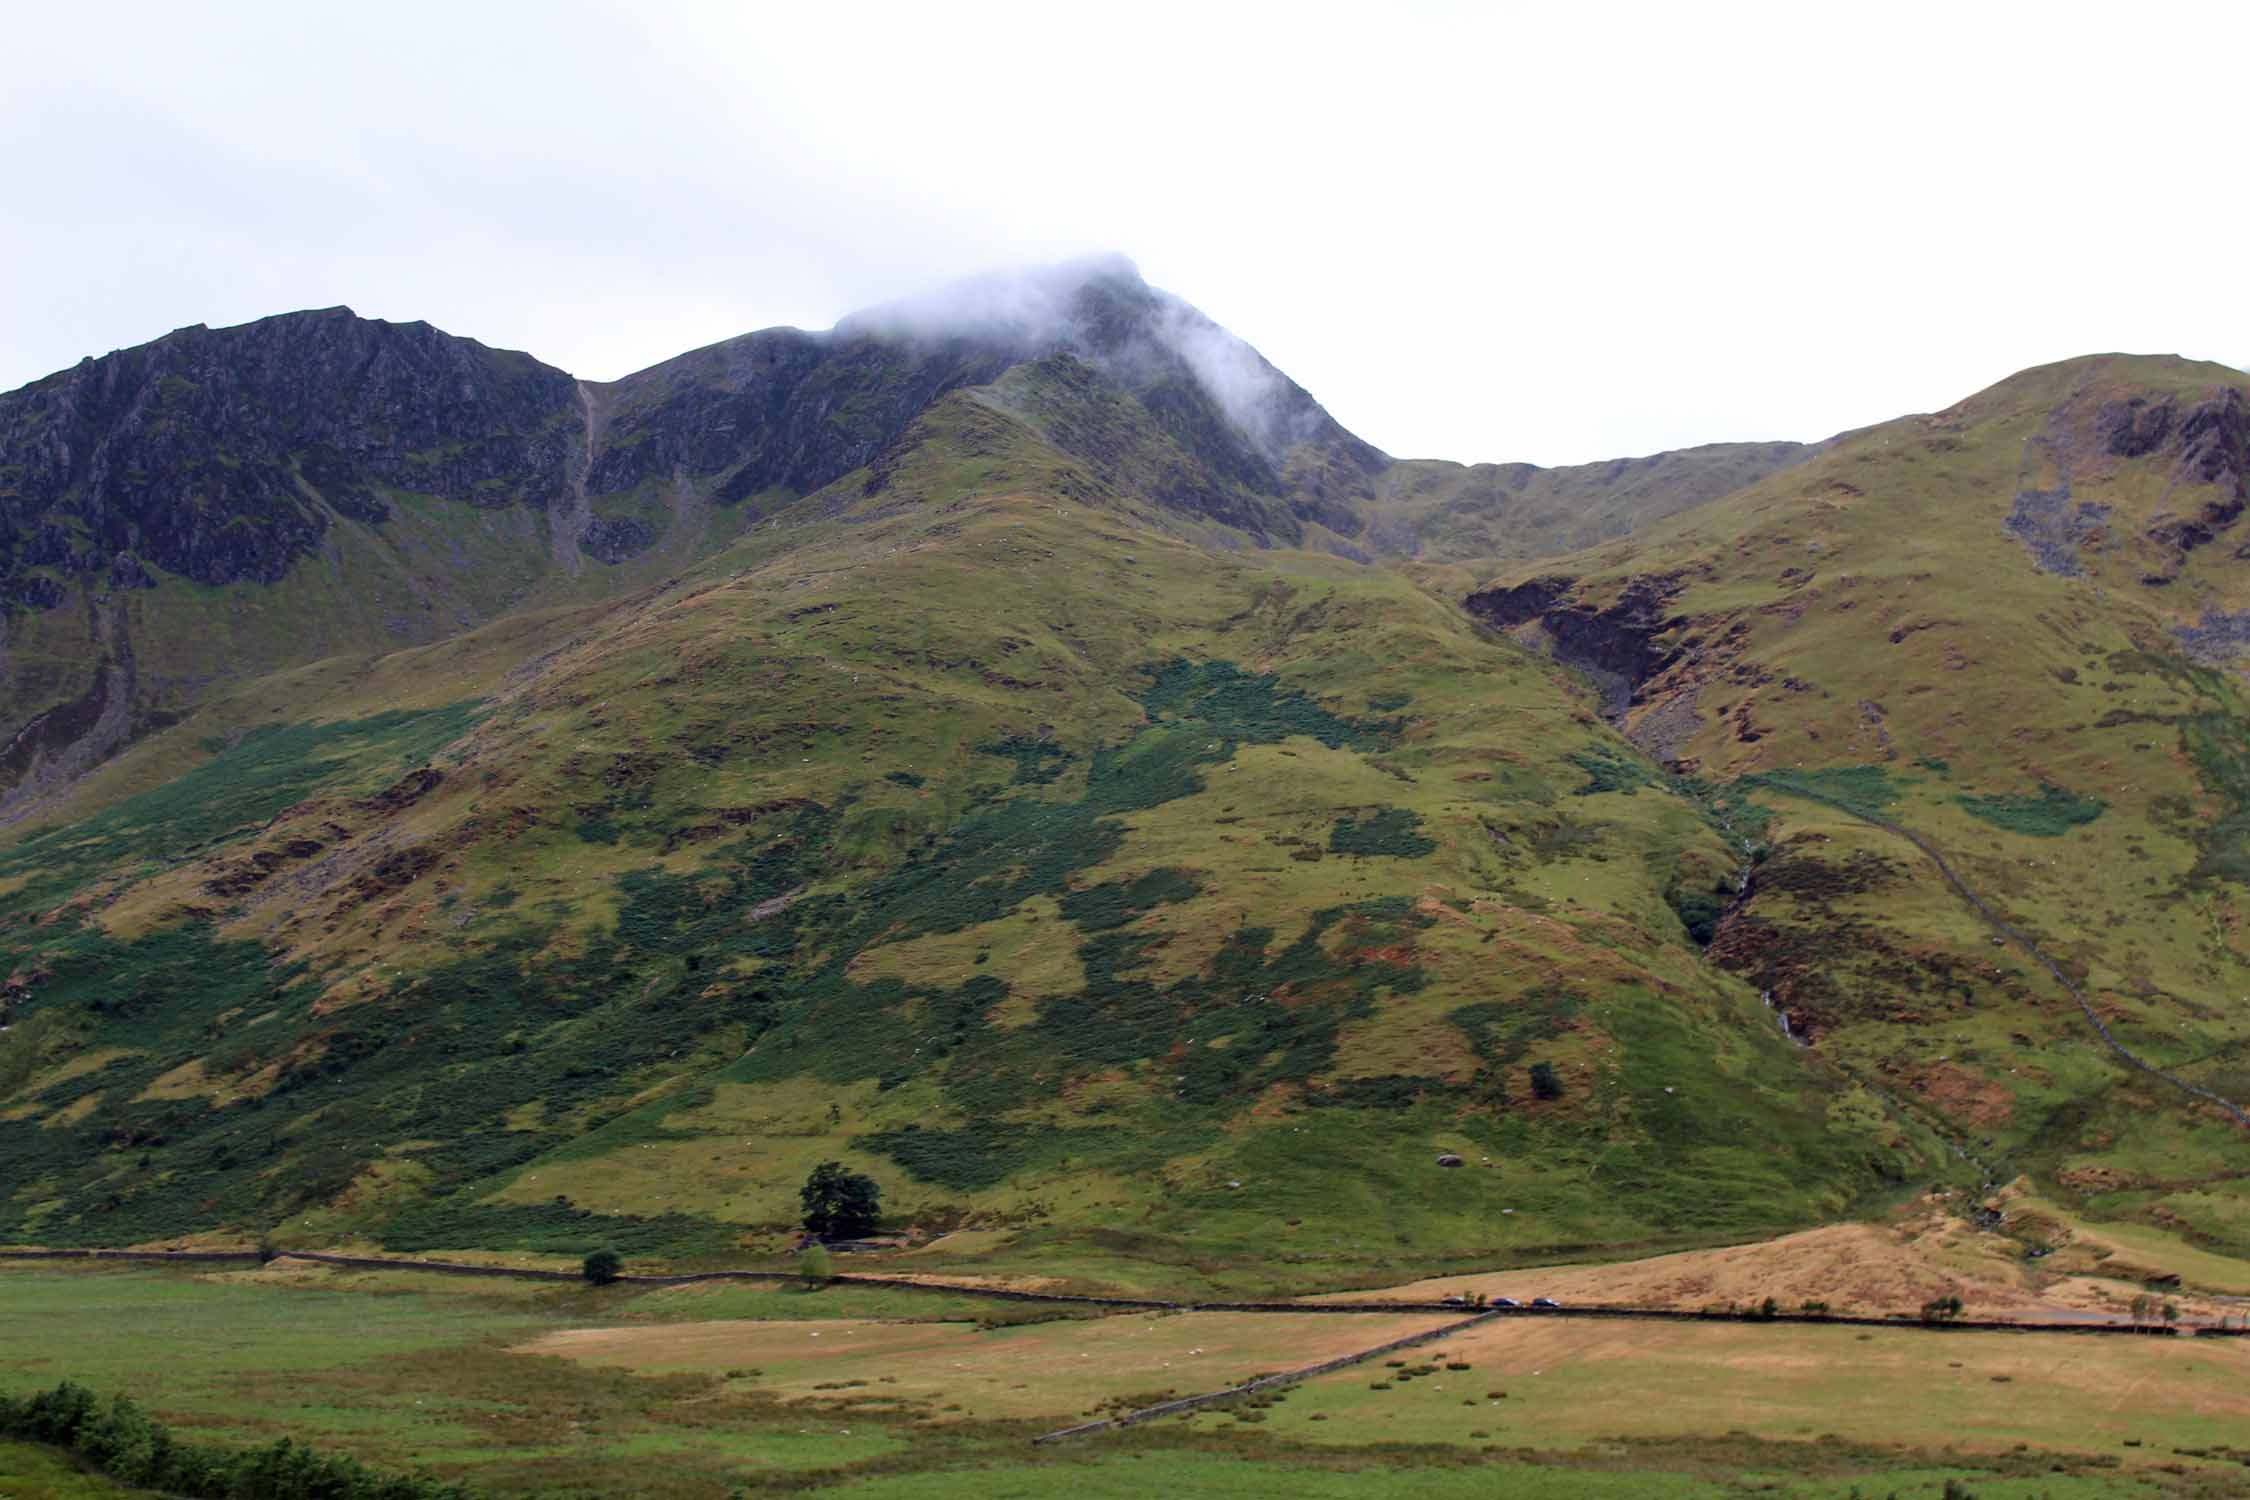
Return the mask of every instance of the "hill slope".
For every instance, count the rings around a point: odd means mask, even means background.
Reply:
[[[19,821],[0,848],[0,1239],[118,1243],[207,1231],[459,1248],[733,1255],[787,1244],[805,1171],[840,1158],[884,1181],[895,1219],[1010,1267],[1348,1280],[1452,1259],[1742,1238],[1867,1209],[1937,1178],[1975,1187],[2023,1173],[2077,1213],[2144,1220],[2227,1253],[2250,1253],[2241,1125],[2250,978],[2237,943],[2249,726],[2226,664],[2250,631],[2232,547],[2250,451],[2241,376],[2213,367],[2104,357],[2026,373],[1955,407],[1819,445],[1731,445],[1573,471],[1392,462],[1201,316],[1107,262],[869,314],[823,334],[761,332],[599,387],[432,332],[317,314],[228,332],[303,358],[338,341],[366,373],[292,409],[225,357],[175,399],[167,340],[9,398],[15,453],[67,409],[88,434],[5,496],[24,551],[8,641]],[[428,366],[484,395],[422,408],[383,381]],[[199,579],[202,538],[246,538],[242,577]],[[412,617],[376,608],[386,578],[428,606]]]
[[[1119,261],[1099,260],[966,284],[925,300],[861,314],[824,333],[770,329],[687,354],[611,384],[579,381],[536,360],[416,325],[363,320],[342,309],[284,315],[229,329],[192,328],[79,365],[0,399],[0,819],[22,818],[124,745],[249,677],[322,659],[432,642],[513,612],[605,599],[674,575],[840,477],[863,469],[870,493],[887,483],[889,452],[944,394],[975,389],[1078,463],[1087,494],[1131,499],[1144,523],[1218,547],[1311,546],[1358,558],[1425,545],[1386,517],[1411,510],[1388,459],[1338,426],[1313,399],[1244,344]],[[1605,533],[1766,470],[1747,456],[1715,464],[1698,452],[1573,474],[1567,492],[1601,508]],[[1507,484],[1446,490],[1448,528],[1505,517],[1514,551],[1554,551],[1579,539],[1565,519],[1519,501],[1556,488],[1510,468]]]
[[[1578,662],[1605,683],[1615,718],[1646,750],[1711,780],[1764,785],[1775,849],[1715,938],[1714,957],[1772,994],[1797,1030],[1854,1074],[1921,1097],[1973,1132],[1996,1171],[2030,1170],[2090,1212],[2139,1216],[2239,1253],[2250,1250],[2250,1202],[2239,1117],[2132,1065],[2125,1053],[2238,1105],[2250,1099],[2250,951],[2241,946],[2243,753],[2250,727],[2232,661],[2249,586],[2234,539],[2250,472],[2249,379],[2218,366],[2107,355],[2029,371],[1942,412],[1870,428],[1814,459],[1622,543],[1507,574],[1467,599],[1479,616]],[[1914,833],[2084,996],[2084,1004],[1940,879],[1929,853],[1866,818]]]
[[[1137,482],[1181,461],[1083,360],[1056,356],[936,399],[875,462],[791,503],[702,567],[622,598],[501,621],[441,644],[253,681],[138,745],[76,792],[83,812],[0,853],[0,918],[14,968],[0,1078],[0,1238],[118,1242],[221,1226],[413,1246],[570,1248],[594,1237],[673,1255],[782,1243],[806,1168],[838,1155],[877,1174],[902,1220],[1000,1231],[1010,1257],[1303,1263],[1330,1278],[1457,1254],[1732,1237],[1829,1216],[1931,1171],[1937,1142],[1784,1041],[1747,988],[1706,966],[1681,919],[1704,920],[1737,859],[1706,809],[1675,794],[1582,704],[1569,678],[1403,577],[1312,552],[1211,550],[1168,532],[1178,514]],[[1083,459],[1092,430],[1116,435],[1119,458]]]

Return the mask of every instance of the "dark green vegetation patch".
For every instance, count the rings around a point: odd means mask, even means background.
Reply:
[[[35,890],[17,892],[0,909],[24,909],[74,887],[95,872],[137,862],[170,864],[260,827],[287,808],[321,791],[374,791],[369,782],[384,771],[420,764],[469,730],[479,718],[482,702],[470,701],[430,710],[388,712],[356,720],[267,726],[249,732],[233,743],[206,742],[216,753],[206,763],[76,823],[39,833],[0,855],[0,877],[29,873]]]
[[[1577,795],[1583,796],[1616,791],[1630,796],[1641,788],[1658,784],[1659,777],[1648,765],[1613,747],[1597,745],[1567,757],[1568,761],[1587,774],[1588,783],[1577,789]]]
[[[1010,761],[1015,766],[1011,785],[1041,785],[1053,782],[1072,757],[1059,745],[1045,738],[1017,735],[975,747],[978,753]],[[916,777],[909,785],[920,786],[921,779]],[[898,779],[900,773],[892,773],[890,779]]]
[[[2231,691],[2220,689],[2225,709],[2199,714],[2180,723],[2180,743],[2195,766],[2206,791],[2219,800],[2221,807],[2215,819],[2198,816],[2181,798],[2171,820],[2180,833],[2194,841],[2200,854],[2193,876],[2200,879],[2222,879],[2250,885],[2250,723],[2234,709],[2236,701]]]
[[[1202,723],[1225,741],[1256,744],[1277,742],[1296,735],[1309,736],[1331,749],[1380,750],[1404,728],[1400,720],[1354,721],[1340,717],[1310,698],[1280,686],[1277,676],[1245,674],[1229,662],[1176,660],[1160,668],[1140,701],[1153,718]]]
[[[1878,813],[1896,803],[1900,790],[1881,764],[1761,773],[1742,778],[1745,784],[1805,793],[1854,811]]]
[[[1415,832],[1422,824],[1421,815],[1408,809],[1384,808],[1359,817],[1340,819],[1332,831],[1328,848],[1333,853],[1418,858],[1436,852],[1437,843]]]
[[[2097,819],[2108,807],[2102,799],[2081,797],[2055,785],[2044,784],[2038,797],[1962,795],[1954,800],[1974,816],[2012,833],[2043,837],[2057,837]]]
[[[426,1477],[378,1473],[349,1457],[321,1455],[286,1438],[258,1448],[242,1449],[184,1442],[122,1395],[100,1400],[90,1390],[66,1381],[53,1389],[19,1400],[0,1397],[0,1435],[40,1442],[70,1452],[121,1483],[191,1500],[473,1500],[467,1488]]]

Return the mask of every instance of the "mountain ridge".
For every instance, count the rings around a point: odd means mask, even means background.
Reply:
[[[335,651],[420,644],[511,610],[630,590],[705,556],[809,494],[864,468],[879,486],[886,456],[930,405],[953,390],[993,389],[1012,369],[1062,361],[1029,402],[998,396],[996,410],[1046,424],[1048,439],[1095,472],[1141,453],[1138,498],[1218,545],[1309,546],[1365,562],[1387,551],[1380,479],[1401,467],[1343,430],[1308,394],[1186,303],[1147,286],[1127,262],[1107,259],[1000,277],[853,316],[824,332],[766,329],[705,346],[611,382],[586,382],[520,352],[330,307],[214,330],[198,324],[58,372],[0,398],[0,603],[15,620],[0,675],[0,730],[14,745],[15,782],[49,786],[195,701],[196,684],[295,665]],[[1795,451],[1767,445],[1692,474],[1651,505],[1627,496],[1612,518],[1694,502]],[[1509,509],[1513,490],[1449,495],[1446,518]],[[279,587],[286,602],[267,612],[195,592]],[[287,614],[289,630],[244,623],[244,614]],[[138,658],[179,657],[168,669],[127,672]]]

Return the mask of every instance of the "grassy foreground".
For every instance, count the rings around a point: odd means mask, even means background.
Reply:
[[[36,1444],[0,1441],[0,1495],[18,1500],[114,1500],[140,1493],[120,1487],[99,1475],[87,1472],[68,1457]]]
[[[364,1275],[325,1285],[308,1273],[40,1269],[0,1271],[1,1377],[19,1394],[67,1378],[139,1400],[191,1442],[259,1444],[284,1436],[391,1471],[425,1471],[497,1495],[1177,1495],[1717,1497],[1758,1492],[1808,1497],[1977,1495],[1983,1500],[2112,1500],[2239,1495],[2248,1472],[2225,1436],[2250,1426],[2242,1392],[2250,1351],[2233,1342],[2102,1342],[1814,1329],[1509,1327],[1316,1381],[1270,1404],[1040,1449],[1029,1438],[1091,1410],[1127,1407],[1394,1336],[1406,1319],[1126,1317],[978,1326],[906,1319],[894,1301],[845,1290],[764,1293],[756,1302],[614,1288],[472,1288]],[[39,1449],[0,1452],[0,1495],[105,1494]]]

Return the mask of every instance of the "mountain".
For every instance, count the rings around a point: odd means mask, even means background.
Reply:
[[[1234,1265],[1328,1284],[1461,1258],[1743,1239],[2019,1166],[2070,1206],[2241,1245],[2224,1114],[2089,1041],[2092,1014],[2181,1080],[2236,1098],[2232,867],[2215,833],[2235,757],[2231,683],[2212,665],[2241,609],[2222,559],[2231,418],[2209,367],[2094,361],[2101,380],[2034,372],[1947,412],[1815,445],[1733,444],[1565,471],[1390,460],[1236,339],[1115,261],[973,283],[813,333],[767,330],[598,386],[425,329],[316,313],[170,337],[0,398],[9,490],[14,827],[0,844],[0,1241],[114,1243],[223,1232],[398,1246],[730,1257],[786,1245],[809,1167],[836,1158],[877,1175],[891,1210],[959,1262],[1175,1282]],[[2094,996],[2086,1014],[1924,867],[1920,837]]]
[[[1804,463],[1612,545],[1503,571],[1464,601],[1481,618],[1578,665],[1603,685],[1609,716],[1647,753],[1710,784],[1770,788],[1772,850],[1711,944],[1715,961],[1771,994],[1794,1031],[1855,1076],[1931,1101],[1974,1130],[1980,1151],[2098,1213],[2140,1217],[2240,1253],[2250,1245],[2239,1107],[2250,1100],[2250,949],[2243,947],[2246,709],[2237,675],[2250,589],[2242,514],[2250,494],[2250,381],[2240,371],[2178,359],[2101,356],[2030,370],[1943,411],[1868,428]],[[1947,887],[1932,853],[2004,923],[2056,966],[2055,974]]]
[[[198,326],[75,367],[0,398],[0,606],[8,614],[0,691],[0,818],[17,816],[142,733],[172,722],[219,685],[334,656],[427,643],[512,613],[606,597],[668,577],[851,472],[877,493],[924,413],[950,391],[975,391],[999,430],[1028,425],[1075,467],[1068,493],[1132,509],[1146,523],[1217,546],[1311,546],[1364,560],[1389,547],[1394,466],[1234,336],[1112,258],[989,279],[858,316],[823,334],[773,329],[702,349],[609,384],[580,381],[524,355],[329,308],[216,331]],[[1514,465],[1508,485],[1450,496],[1449,518],[1506,519],[1519,548],[1576,540],[1562,520],[1524,514],[1516,493],[1548,494]],[[1570,496],[1607,495],[1611,529],[1712,488],[1708,479],[1578,476]],[[1630,469],[1714,471],[1701,457],[1665,455]],[[1729,478],[1764,469],[1740,455],[1722,467]]]

